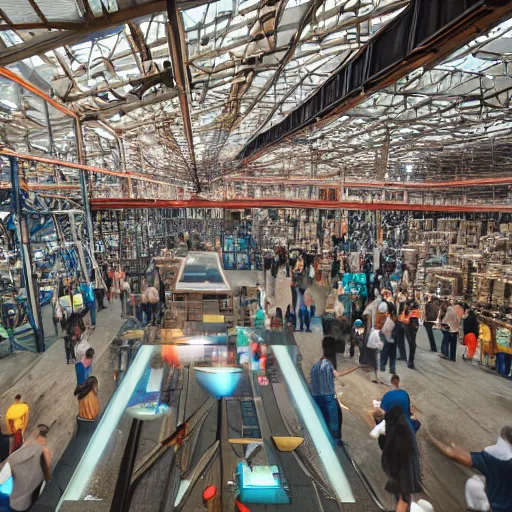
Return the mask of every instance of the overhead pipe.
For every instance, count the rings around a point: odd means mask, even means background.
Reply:
[[[120,171],[114,171],[94,166],[59,160],[51,158],[30,155],[16,152],[6,149],[0,149],[0,154],[9,157],[15,157],[26,160],[60,166],[73,169],[82,170],[93,173],[103,174],[125,179],[131,178],[131,179],[143,181],[150,183],[168,186],[172,184],[150,178],[142,174],[129,171],[122,172]]]
[[[38,96],[44,100],[58,110],[63,113],[76,119],[78,119],[78,114],[74,111],[59,103],[35,86],[10,70],[4,67],[0,67],[0,75],[9,80],[18,84],[27,90]]]
[[[489,186],[508,185],[512,184],[512,175],[508,177],[494,178],[480,178],[461,180],[457,180],[434,182],[402,182],[380,181],[345,181],[343,187],[346,188],[384,188],[407,189],[437,189],[479,186],[485,185]],[[226,181],[255,183],[266,184],[298,185],[308,186],[309,185],[316,185],[330,187],[342,187],[341,183],[326,181],[328,179],[332,179],[332,176],[314,179],[308,178],[300,179],[302,178],[287,179],[283,177],[277,177],[234,176],[225,178]]]
[[[110,198],[106,199],[95,198],[90,201],[93,211],[117,209],[166,208],[211,208],[234,209],[269,208],[289,208],[330,210],[335,209],[362,210],[380,211],[385,210],[412,211],[431,212],[431,211],[448,212],[499,212],[512,213],[512,204],[411,204],[402,202],[384,201],[373,203],[367,203],[355,201],[303,200],[272,198],[252,199],[240,199],[216,201],[197,198],[185,200],[163,200]]]

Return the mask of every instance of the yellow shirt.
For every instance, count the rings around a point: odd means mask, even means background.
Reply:
[[[20,430],[24,433],[27,427],[28,420],[29,408],[27,404],[23,403],[14,404],[9,407],[6,413],[5,418],[8,430],[13,433]],[[13,424],[11,427],[11,420]]]

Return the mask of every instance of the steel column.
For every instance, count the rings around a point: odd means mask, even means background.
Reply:
[[[28,229],[27,220],[23,213],[23,208],[22,204],[18,170],[18,159],[10,156],[10,173],[12,192],[12,206],[14,215],[21,262],[22,264],[22,275],[24,279],[27,295],[27,303],[29,320],[34,333],[37,351],[40,353],[45,351],[45,345],[43,325],[41,316],[39,296],[37,281],[32,272],[32,260],[30,242],[30,234]]]
[[[89,241],[90,254],[94,268],[95,267],[94,254],[95,250],[94,243],[94,234],[88,189],[85,171],[81,169],[79,170],[81,193],[86,224],[86,228]],[[83,135],[80,121],[77,119],[75,122],[75,132],[77,147],[77,154],[80,165],[85,163],[85,157],[83,143]]]

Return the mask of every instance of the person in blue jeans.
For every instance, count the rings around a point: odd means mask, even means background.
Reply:
[[[83,301],[90,314],[91,326],[94,328],[96,324],[97,313],[95,300],[96,300],[92,283],[86,284],[88,283],[82,283],[80,286],[81,294],[82,292]]]
[[[334,378],[340,374],[334,368],[333,363],[326,357],[324,356],[312,366],[310,375],[312,396],[319,408],[325,421],[327,427],[333,439],[341,442],[342,413],[336,396],[334,384]]]
[[[304,331],[304,324],[306,327],[306,332],[311,332],[310,325],[310,319],[309,312],[307,306],[303,303],[302,303],[299,310],[300,332]]]

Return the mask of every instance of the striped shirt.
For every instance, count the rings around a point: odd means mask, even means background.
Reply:
[[[312,396],[329,395],[335,395],[334,378],[334,368],[332,362],[325,358],[321,359],[312,366],[310,375],[312,391]]]

